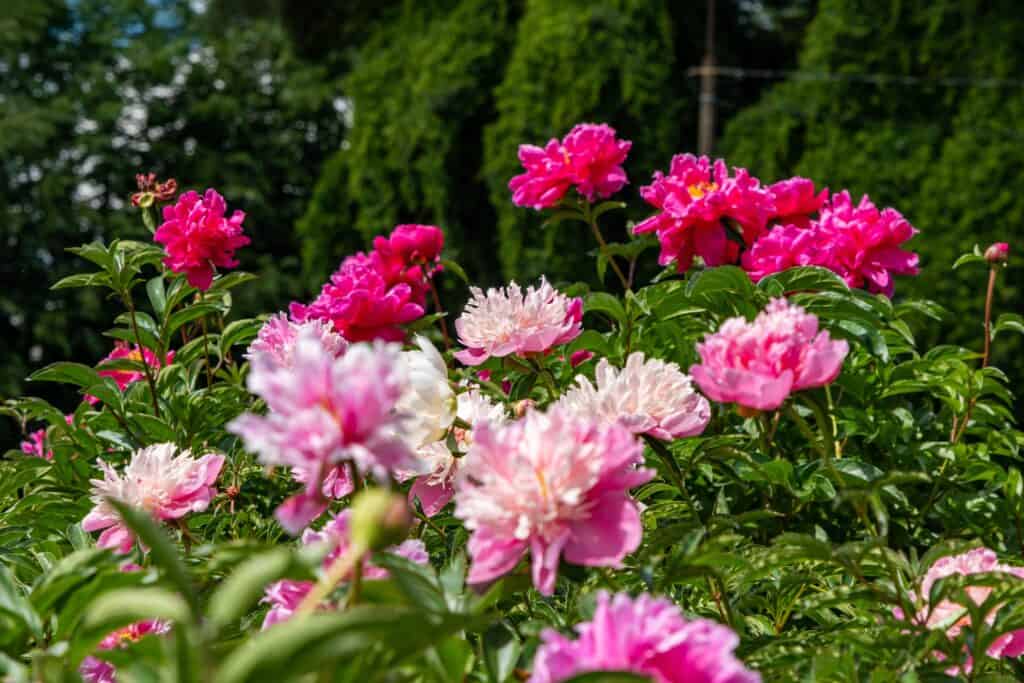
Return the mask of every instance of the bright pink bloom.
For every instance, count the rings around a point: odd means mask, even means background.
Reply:
[[[186,192],[179,197],[177,203],[163,208],[164,223],[155,231],[154,240],[164,245],[167,253],[164,264],[174,272],[186,274],[189,284],[205,292],[211,286],[215,268],[227,269],[236,267],[238,262],[234,257],[235,250],[250,243],[250,239],[242,234],[245,215],[243,211],[235,211],[230,218],[225,218],[226,206],[224,198],[213,189],[208,189],[202,197],[195,191]]]
[[[310,329],[328,353],[338,356],[343,354],[348,345],[344,338],[334,332],[329,324],[321,320],[311,320],[301,323],[291,322],[285,313],[278,313],[268,319],[247,351],[246,358],[250,359],[257,354],[262,354],[271,361],[283,367],[291,367],[292,357],[297,340],[302,330]]]
[[[507,288],[482,290],[472,286],[470,300],[455,325],[460,342],[467,348],[454,354],[455,358],[467,365],[474,366],[481,364],[491,357],[502,357],[512,354],[521,355],[546,352],[553,347],[570,342],[582,332],[582,299],[569,298],[554,288],[542,277],[539,287],[530,286],[524,291],[513,281]]]
[[[106,500],[111,498],[148,513],[156,520],[180,519],[190,513],[205,511],[216,492],[214,485],[226,458],[219,454],[207,454],[197,459],[187,450],[179,451],[174,444],[164,443],[147,447],[134,452],[123,474],[119,474],[113,467],[101,460],[97,462],[103,473],[103,479],[91,479],[93,508],[82,521],[82,528],[87,532],[102,531],[97,543],[99,547],[116,549],[120,553],[129,553],[134,543],[134,535],[123,523],[120,516]]]
[[[704,341],[696,346],[702,362],[690,368],[690,374],[705,394],[713,400],[725,403],[730,402],[758,410],[773,410],[779,407],[792,392],[830,384],[838,375],[849,349],[846,340],[832,341],[826,331],[819,331],[817,317],[782,299],[774,299],[751,323],[740,317],[727,319],[715,333],[706,336]]]
[[[277,518],[290,533],[296,534],[325,511],[328,501],[323,492],[326,476],[338,465],[349,462],[363,475],[371,473],[379,479],[386,479],[397,470],[408,469],[415,463],[402,437],[404,418],[393,410],[405,387],[399,346],[381,343],[352,345],[340,358],[327,350],[313,330],[304,330],[299,336],[292,355],[292,367],[284,368],[260,355],[253,357],[248,382],[249,389],[266,401],[270,412],[265,416],[246,413],[229,423],[228,430],[242,437],[248,449],[257,453],[264,464],[287,466],[306,484],[304,490],[286,501],[276,512]]]
[[[697,435],[703,432],[710,418],[710,406],[707,400],[693,390],[690,377],[683,373],[675,363],[667,363],[657,359],[645,359],[643,352],[634,352],[628,357],[624,369],[614,368],[604,357],[598,362],[595,372],[596,387],[583,374],[576,377],[577,386],[570,389],[559,399],[558,404],[580,417],[591,417],[611,423],[618,422],[635,434],[646,434],[665,440]]]
[[[617,139],[615,130],[606,124],[577,124],[562,141],[552,138],[543,149],[533,145],[520,145],[518,156],[526,172],[511,179],[509,184],[514,204],[539,210],[556,205],[571,187],[575,186],[578,192],[590,202],[606,198],[619,191],[629,181],[622,166],[631,147],[632,142]]]
[[[640,546],[642,528],[637,503],[629,496],[629,490],[652,479],[654,472],[637,466],[642,462],[642,448],[632,434],[618,424],[607,425],[581,420],[556,407],[545,414],[531,409],[523,418],[497,428],[483,422],[474,431],[474,441],[456,479],[456,515],[471,533],[467,548],[473,562],[467,579],[472,585],[489,582],[512,570],[527,553],[531,554],[533,583],[543,595],[553,594],[560,558],[577,565],[619,567],[623,558]]]
[[[288,620],[314,585],[310,581],[280,580],[267,587],[262,602],[271,604],[262,626],[264,630],[278,623]],[[304,546],[324,544],[333,546],[321,564],[325,569],[349,549],[350,543],[349,519],[351,511],[346,509],[326,523],[320,531],[306,529],[303,533],[301,541]],[[424,543],[418,539],[412,539],[383,550],[422,565],[426,565],[430,562]],[[389,573],[371,562],[370,557],[363,559],[361,576],[365,580],[379,580],[389,578]],[[324,605],[323,608],[331,609],[332,605]]]
[[[713,621],[702,619],[686,620],[676,606],[667,600],[644,594],[635,599],[622,592],[613,596],[602,590],[597,596],[597,606],[592,620],[575,626],[579,637],[573,641],[550,628],[541,633],[542,642],[536,653],[529,683],[557,683],[585,673],[599,671],[626,671],[650,677],[656,683],[760,683],[760,675],[746,668],[733,654],[740,640],[732,630]]]
[[[20,450],[25,453],[32,456],[46,459],[47,460],[52,460],[54,454],[52,450],[46,448],[45,442],[46,438],[46,429],[44,428],[32,432],[28,434],[28,438],[20,443]]]
[[[1007,242],[999,242],[989,246],[984,253],[985,260],[992,264],[999,264],[1004,263],[1008,260],[1009,246]]]
[[[828,189],[823,189],[820,193],[815,193],[813,181],[802,177],[793,177],[770,185],[767,189],[773,199],[774,207],[770,220],[782,225],[796,225],[805,229],[810,223],[810,215],[819,211],[827,201],[828,195]]]
[[[162,364],[154,352],[147,348],[131,345],[124,341],[116,341],[113,349],[98,365],[98,376],[112,378],[117,384],[118,388],[122,391],[131,384],[145,379],[145,373],[140,370],[123,370],[103,369],[103,364],[108,361],[126,359],[145,363],[154,370],[154,374],[158,373],[161,368],[171,364],[175,356],[175,352],[171,351],[167,353]],[[94,405],[100,401],[97,397],[87,395],[85,400]]]
[[[147,620],[137,622],[108,634],[97,646],[98,650],[109,650],[127,647],[148,635],[163,635],[169,632],[171,628],[170,623],[162,620]],[[117,683],[116,668],[110,663],[92,656],[88,656],[83,659],[79,669],[79,673],[85,683]]]
[[[297,303],[291,304],[290,311],[292,318],[299,323],[317,319],[331,322],[338,333],[351,342],[375,340],[400,341],[405,339],[406,332],[400,327],[421,317],[424,312],[424,294],[406,282],[389,283],[382,271],[379,255],[370,256],[360,253],[346,259],[323,288],[319,296],[308,306]]]
[[[700,256],[709,267],[735,263],[739,254],[739,245],[728,237],[725,222],[749,246],[763,232],[774,210],[772,195],[745,169],[737,168],[730,177],[725,162],[720,159],[713,163],[707,158],[686,154],[673,157],[668,176],[656,171],[652,184],[641,188],[640,192],[645,201],[661,211],[633,227],[636,234],[655,232],[662,246],[659,261],[663,266],[675,261],[680,272],[687,270],[695,256]]]
[[[807,229],[794,224],[778,226],[763,234],[742,256],[742,266],[756,283],[765,277],[794,267],[805,266],[819,266],[834,271],[838,271],[835,243],[820,230],[815,222]]]
[[[570,364],[572,368],[576,368],[580,365],[590,360],[594,357],[594,353],[586,349],[579,349],[570,355]]]
[[[866,286],[869,291],[882,293],[891,297],[894,288],[893,275],[918,275],[918,255],[901,249],[901,245],[917,232],[899,212],[891,208],[879,211],[865,194],[857,206],[853,206],[849,193],[844,191],[832,196],[830,203],[822,209],[817,228],[833,250],[834,258],[830,268],[842,276],[849,286],[858,288]]]
[[[423,290],[427,281],[439,268],[440,254],[444,244],[444,235],[440,228],[430,225],[405,224],[396,226],[388,237],[378,236],[373,242],[375,256],[378,260],[379,267],[389,284],[404,282],[417,291]]]

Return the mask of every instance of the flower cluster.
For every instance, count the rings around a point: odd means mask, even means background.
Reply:
[[[289,619],[313,587],[313,582],[284,579],[276,582],[266,588],[262,602],[272,605],[264,619],[262,628],[265,629]],[[324,558],[322,564],[325,569],[348,550],[350,543],[350,510],[344,510],[326,523],[320,531],[306,530],[302,533],[301,541],[304,546],[321,545],[329,545],[331,549]],[[424,543],[417,539],[405,541],[384,551],[403,557],[418,564],[427,564],[429,560]],[[361,575],[363,579],[375,580],[388,578],[388,572],[372,563],[369,558],[364,558],[361,569]]]
[[[224,198],[215,190],[209,189],[201,196],[193,190],[182,194],[175,204],[163,208],[164,221],[155,232],[153,240],[164,245],[167,253],[164,263],[173,272],[185,274],[190,285],[204,292],[210,288],[216,268],[224,269],[237,267],[238,262],[234,257],[235,250],[248,244],[251,240],[243,234],[244,212],[236,210],[229,218],[225,217],[227,207]]]
[[[93,508],[82,521],[82,527],[86,532],[102,531],[96,545],[123,553],[129,553],[136,539],[107,499],[114,499],[134,508],[142,510],[158,520],[177,520],[192,512],[205,511],[216,492],[214,485],[225,460],[221,454],[208,454],[196,459],[187,449],[180,452],[174,444],[164,443],[147,447],[134,452],[122,475],[103,460],[98,463],[103,473],[103,479],[91,480]]]
[[[760,683],[761,677],[747,668],[732,654],[740,640],[732,630],[706,619],[686,620],[676,606],[667,600],[644,595],[634,599],[625,594],[610,595],[602,590],[597,597],[597,606],[592,620],[575,626],[579,637],[573,641],[550,628],[541,633],[542,643],[536,653],[529,683],[559,683],[588,672],[605,671],[622,671],[643,675],[658,683]]]
[[[539,210],[552,207],[559,203],[572,187],[589,202],[606,198],[619,191],[629,181],[622,166],[632,145],[630,141],[617,139],[615,130],[606,124],[577,124],[561,141],[552,138],[544,148],[531,145],[520,145],[518,154],[525,172],[512,178],[509,184],[514,204]]]
[[[781,406],[790,393],[831,383],[838,375],[848,351],[848,343],[843,340],[832,341],[826,331],[819,331],[817,318],[783,299],[775,299],[750,323],[740,316],[725,321],[715,333],[696,346],[702,362],[690,368],[690,373],[703,392],[715,401],[730,403],[757,410],[773,410]]]
[[[406,335],[402,326],[414,321],[424,314],[429,281],[436,271],[444,235],[436,226],[416,225],[399,225],[388,238],[377,237],[373,251],[348,257],[323,287],[318,297],[308,305],[293,303],[289,310],[294,321],[322,320],[331,323],[336,331],[351,342],[379,339],[389,341],[403,341]]]

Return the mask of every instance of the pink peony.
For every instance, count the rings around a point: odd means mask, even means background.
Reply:
[[[378,259],[379,268],[389,283],[405,282],[418,292],[424,288],[428,279],[440,268],[438,264],[444,243],[444,235],[440,228],[430,225],[409,225],[397,225],[388,237],[378,236],[373,241],[375,255]]]
[[[323,288],[319,296],[309,305],[293,303],[290,308],[291,317],[299,323],[318,319],[332,323],[336,331],[351,342],[381,339],[388,341],[403,341],[406,335],[401,326],[420,318],[424,312],[424,294],[406,282],[389,283],[379,263],[379,258],[360,253],[346,259]]]
[[[577,368],[582,364],[590,360],[594,357],[594,353],[592,351],[584,349],[579,349],[572,353],[569,360],[572,368]]]
[[[740,317],[727,319],[714,334],[709,334],[697,347],[702,363],[690,367],[690,373],[703,392],[714,401],[732,402],[748,408],[770,410],[778,408],[792,392],[828,384],[838,376],[849,347],[845,340],[832,341],[826,331],[819,331],[817,317],[782,299],[774,299],[751,323]]]
[[[998,242],[991,245],[984,251],[984,257],[989,264],[1002,264],[1007,262],[1009,251],[1009,244],[1005,242]]]
[[[514,282],[502,289],[489,288],[486,293],[475,287],[471,288],[471,298],[455,325],[460,342],[467,348],[454,354],[455,358],[467,365],[474,366],[481,364],[491,357],[502,357],[512,354],[544,353],[556,345],[568,343],[582,332],[582,299],[565,297],[542,278],[539,287],[530,286],[524,291]]]
[[[576,376],[577,384],[559,399],[558,404],[580,417],[593,417],[611,423],[618,422],[635,434],[646,434],[665,440],[697,435],[703,432],[710,418],[710,407],[708,401],[693,390],[690,377],[680,371],[678,365],[654,359],[645,360],[643,352],[634,352],[629,356],[623,369],[614,368],[606,359],[599,360],[595,372],[596,387],[583,375]]]
[[[754,281],[758,282],[765,277],[794,267],[805,266],[819,266],[834,271],[838,270],[835,244],[823,234],[815,223],[806,229],[794,224],[789,224],[774,228],[762,235],[742,257],[742,266]]]
[[[774,208],[770,219],[780,225],[796,225],[805,229],[810,223],[810,215],[819,211],[826,202],[828,197],[828,189],[823,189],[820,193],[815,193],[813,181],[802,177],[793,177],[770,185],[767,189],[773,200]]]
[[[127,647],[148,635],[164,635],[170,631],[171,626],[168,622],[161,620],[147,620],[137,622],[108,634],[97,646],[98,650],[109,650]],[[111,663],[88,655],[83,660],[79,668],[79,673],[85,683],[117,683],[116,668]]]
[[[129,553],[134,543],[134,536],[122,522],[120,516],[106,500],[111,498],[146,512],[158,520],[180,519],[189,513],[205,511],[216,492],[214,485],[226,458],[219,454],[207,454],[197,459],[187,450],[179,451],[174,444],[164,443],[147,447],[134,452],[122,475],[101,459],[98,463],[104,478],[91,480],[93,508],[82,521],[82,528],[87,532],[102,531],[97,544],[101,548],[112,548],[121,553]]]
[[[936,605],[929,605],[928,601],[934,582],[955,575],[965,576],[977,574],[998,573],[1024,580],[1024,567],[1014,567],[1000,563],[995,553],[987,548],[977,548],[959,555],[943,557],[935,562],[926,573],[920,587],[920,599],[924,600],[924,605],[913,618],[913,622],[931,629],[944,630],[950,639],[958,638],[964,627],[971,627],[971,619],[966,607],[947,598]],[[1001,635],[988,647],[987,654],[994,658],[1013,658],[1024,655],[1024,630],[1016,630]],[[982,605],[994,589],[987,586],[969,586],[965,589],[968,596],[978,605]],[[989,625],[994,623],[998,609],[994,610],[984,618]],[[964,674],[971,670],[972,664],[969,657],[964,667]],[[906,619],[901,609],[897,609],[894,614],[898,619]],[[960,667],[954,667],[946,672],[956,676],[960,671]]]
[[[267,587],[263,601],[271,605],[262,625],[264,630],[278,623],[288,620],[312,588],[314,583],[308,581],[280,580]],[[325,544],[332,547],[321,564],[325,569],[348,550],[350,544],[349,520],[351,511],[346,509],[326,523],[320,531],[304,530],[301,541],[305,546]],[[430,562],[424,543],[418,539],[404,541],[383,551],[403,557],[418,564],[425,565]],[[369,580],[379,580],[388,578],[389,574],[386,570],[374,565],[368,557],[363,559],[362,570],[362,578]]]
[[[46,448],[46,429],[44,428],[32,432],[28,434],[28,438],[20,443],[20,450],[25,453],[32,456],[46,459],[47,460],[52,460],[54,454],[52,450]]]
[[[282,367],[291,367],[292,357],[297,340],[302,330],[311,329],[327,352],[337,356],[342,355],[347,347],[346,340],[333,331],[328,323],[320,320],[311,320],[301,323],[291,322],[283,312],[270,317],[260,330],[256,338],[248,348],[246,358],[251,359],[258,354],[262,354],[270,361]]]
[[[624,671],[648,676],[656,683],[760,683],[760,675],[746,668],[733,653],[740,640],[732,630],[715,622],[704,619],[686,620],[676,606],[667,600],[646,595],[634,599],[623,593],[612,596],[602,590],[597,597],[597,606],[592,621],[577,625],[578,639],[572,640],[549,628],[541,633],[542,642],[536,653],[529,683],[558,683],[588,672],[603,671]]]
[[[774,209],[773,197],[746,169],[738,168],[730,178],[725,162],[720,159],[713,163],[707,158],[686,154],[673,157],[668,176],[656,171],[652,185],[641,187],[641,197],[661,211],[636,225],[633,233],[640,234],[655,232],[661,244],[660,264],[664,265],[675,262],[680,273],[687,270],[695,256],[700,256],[708,266],[736,263],[739,253],[739,245],[728,237],[725,225],[726,220],[748,246],[763,232]]]
[[[325,479],[336,466],[351,462],[361,475],[370,474],[385,480],[398,469],[409,469],[412,455],[402,437],[404,418],[393,410],[405,386],[398,346],[381,343],[353,345],[339,358],[326,348],[315,331],[307,329],[301,332],[293,350],[291,368],[284,368],[260,355],[254,356],[248,382],[249,389],[267,402],[268,415],[243,414],[228,425],[229,430],[242,437],[248,449],[257,453],[264,464],[290,467],[305,484],[304,490],[286,501],[276,512],[277,518],[290,533],[296,534],[327,509],[323,489]]]
[[[149,349],[129,344],[123,341],[117,341],[112,351],[98,365],[98,374],[102,377],[110,377],[116,382],[119,389],[123,391],[131,384],[145,379],[144,371],[103,369],[103,364],[108,361],[127,359],[145,363],[154,370],[154,374],[158,373],[161,368],[171,364],[175,356],[175,351],[170,351],[166,355],[162,364],[154,352]],[[87,395],[85,400],[94,405],[100,401],[97,397]]]
[[[843,277],[849,286],[857,288],[866,286],[869,291],[881,293],[891,297],[894,289],[893,275],[916,275],[919,271],[917,254],[902,250],[900,246],[917,232],[899,212],[891,208],[879,211],[865,194],[857,206],[853,206],[849,193],[845,191],[832,196],[830,203],[822,209],[817,228],[835,255],[828,266]]]
[[[556,205],[573,185],[588,202],[606,198],[619,191],[629,181],[622,166],[631,147],[631,142],[617,139],[615,130],[606,124],[577,124],[561,141],[552,138],[544,148],[531,145],[520,145],[518,156],[526,172],[511,179],[509,185],[515,205],[541,210]]]
[[[202,197],[193,190],[181,195],[176,204],[163,208],[164,223],[155,231],[154,240],[164,245],[167,253],[164,263],[172,271],[185,274],[190,285],[202,291],[208,290],[212,283],[215,268],[227,269],[236,267],[238,262],[234,257],[235,250],[250,243],[250,239],[242,234],[245,215],[243,211],[235,211],[230,218],[225,218],[226,206],[224,198],[213,189],[208,189]]]
[[[467,548],[473,562],[467,579],[472,585],[489,582],[512,570],[527,553],[531,554],[533,583],[543,595],[553,594],[560,558],[577,565],[619,567],[622,559],[640,545],[642,529],[638,505],[630,496],[628,490],[652,479],[654,472],[637,466],[642,462],[642,447],[624,427],[581,420],[556,407],[545,414],[531,409],[523,418],[497,428],[483,422],[474,429],[473,443],[456,479],[456,515],[471,533]]]

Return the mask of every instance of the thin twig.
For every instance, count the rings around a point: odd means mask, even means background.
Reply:
[[[439,296],[432,278],[428,278],[429,288],[432,296],[435,312],[439,314],[445,313],[441,307]],[[452,346],[444,316],[442,315],[438,320],[440,329],[442,334],[446,350],[450,350]]]
[[[629,281],[618,265],[609,251],[608,245],[604,239],[602,234],[593,215],[589,204],[585,204],[585,216],[590,227],[599,246],[601,252],[618,277],[623,287],[626,291],[630,291],[630,286]]]

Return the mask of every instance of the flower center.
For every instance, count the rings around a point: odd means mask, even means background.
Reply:
[[[141,351],[136,349],[132,351],[125,357],[129,360],[142,362],[144,360],[143,355]]]
[[[699,199],[703,197],[708,193],[716,191],[718,187],[717,183],[704,181],[702,181],[688,187],[687,190],[692,199]]]

